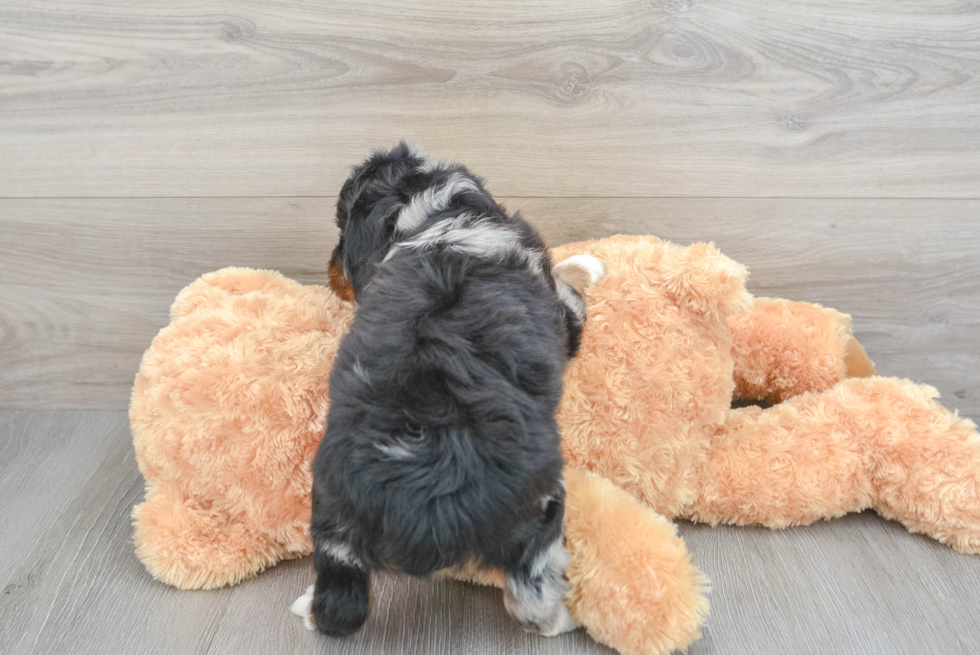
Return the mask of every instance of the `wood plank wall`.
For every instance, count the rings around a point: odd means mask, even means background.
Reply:
[[[651,0],[506,2],[397,0],[341,3],[235,1],[146,3],[135,0],[9,0],[0,5],[0,408],[125,408],[140,354],[163,324],[175,292],[201,273],[228,265],[270,267],[308,283],[321,283],[333,238],[333,201],[348,168],[373,148],[409,137],[437,156],[465,161],[511,209],[522,209],[554,244],[616,233],[650,233],[680,242],[710,240],[750,267],[752,292],[820,302],[848,312],[881,372],[935,384],[947,405],[980,419],[980,10],[967,0],[783,0]]]

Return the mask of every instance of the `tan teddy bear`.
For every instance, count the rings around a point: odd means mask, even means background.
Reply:
[[[939,406],[935,390],[897,379],[873,377],[874,367],[852,335],[848,316],[809,304],[751,298],[744,289],[745,269],[705,243],[684,248],[649,237],[617,237],[556,248],[555,261],[587,251],[603,261],[608,273],[588,294],[589,313],[580,354],[568,368],[559,416],[567,465],[566,540],[570,551],[568,608],[593,637],[629,655],[682,649],[695,639],[706,615],[705,580],[693,565],[669,518],[784,527],[870,508],[967,553],[980,550],[980,441],[974,425]],[[147,483],[146,501],[134,509],[136,553],[156,578],[182,588],[208,588],[238,582],[279,561],[309,553],[310,463],[325,426],[328,370],[355,308],[321,287],[300,285],[268,270],[226,269],[202,277],[182,291],[172,307],[172,320],[145,354],[135,385],[130,413],[137,458]],[[461,568],[452,575],[493,584],[495,573]],[[731,409],[733,396],[779,404]]]

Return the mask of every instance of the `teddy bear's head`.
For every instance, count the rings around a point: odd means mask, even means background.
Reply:
[[[309,466],[325,429],[329,375],[340,340],[353,320],[353,306],[322,287],[301,285],[273,271],[228,268],[202,276],[179,293],[171,309],[171,323],[160,331],[143,358],[131,398],[130,419],[137,461],[147,484],[146,501],[134,508],[136,552],[157,578],[183,588],[208,588],[238,581],[285,558],[309,553],[310,489],[312,478]]]
[[[566,461],[569,466],[589,469],[615,482],[663,514],[672,517],[693,500],[696,469],[706,450],[710,436],[724,423],[732,399],[733,385],[732,336],[725,317],[746,309],[753,300],[745,289],[746,268],[719,253],[712,243],[682,247],[650,237],[622,236],[556,248],[554,255],[556,262],[574,254],[589,253],[602,260],[608,273],[588,294],[588,315],[581,352],[570,364],[565,379],[565,393],[559,412]]]

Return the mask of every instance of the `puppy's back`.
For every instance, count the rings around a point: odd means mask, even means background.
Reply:
[[[386,262],[363,297],[353,326],[341,345],[331,378],[331,404],[327,433],[316,459],[317,484],[330,486],[318,495],[339,506],[328,508],[356,524],[364,542],[357,548],[376,566],[395,567],[420,576],[479,553],[489,565],[501,565],[520,548],[520,524],[541,511],[540,499],[552,492],[562,466],[554,415],[561,393],[561,378],[565,362],[563,321],[554,292],[517,257],[488,261],[445,250],[400,252]]]

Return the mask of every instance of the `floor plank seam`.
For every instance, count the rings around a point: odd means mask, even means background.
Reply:
[[[919,196],[915,197],[893,196],[766,196],[752,195],[740,196],[718,195],[581,195],[511,195],[495,194],[495,198],[502,200],[607,200],[611,201],[628,200],[742,200],[746,201],[763,200],[794,201],[839,201],[843,202],[866,201],[894,201],[898,202],[921,201],[931,201],[974,202],[980,200],[980,195],[947,197],[939,196]],[[0,201],[49,201],[148,200],[244,200],[337,199],[335,194],[317,195],[179,195],[157,196],[0,196]]]

